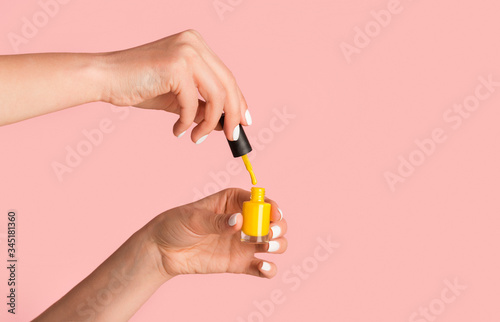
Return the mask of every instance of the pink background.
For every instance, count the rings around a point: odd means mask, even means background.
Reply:
[[[264,256],[278,263],[279,273],[272,281],[237,275],[183,276],[166,283],[131,320],[137,321],[409,321],[419,308],[429,307],[436,321],[499,321],[500,259],[500,212],[499,86],[456,129],[442,117],[456,104],[462,104],[480,84],[479,76],[500,81],[498,1],[401,1],[390,22],[378,30],[370,11],[386,9],[393,1],[344,0],[328,1],[228,1],[232,9],[219,16],[212,1],[96,1],[73,0],[66,4],[25,44],[20,44],[18,53],[57,51],[97,52],[128,48],[190,28],[198,30],[235,75],[249,104],[255,124],[246,130],[254,145],[254,168],[261,184],[280,205],[289,223],[289,251],[283,255]],[[200,146],[193,145],[188,135],[179,140],[170,133],[176,117],[155,111],[120,109],[117,114],[108,104],[94,103],[0,128],[0,256],[4,267],[6,256],[5,230],[8,209],[18,210],[19,293],[17,317],[6,315],[6,269],[0,270],[1,320],[24,321],[35,317],[91,272],[134,232],[162,211],[229,186],[251,189],[247,174],[227,175],[226,166],[233,159],[221,133],[214,133]],[[75,148],[84,138],[82,130],[94,129],[105,118],[112,120],[114,130],[70,173],[59,182],[50,164],[64,161],[66,145]],[[16,54],[7,34],[21,32],[24,16],[29,19],[41,9],[37,1],[1,2],[0,54]],[[392,191],[383,174],[388,171],[398,174],[399,156],[410,157],[426,159]],[[373,27],[371,41],[347,60],[340,47],[342,42],[353,45],[357,27],[362,28]],[[447,138],[425,157],[414,141],[427,139],[440,127]],[[319,237],[341,244],[323,262],[314,257]],[[252,302],[269,303],[275,289],[285,298],[264,316]],[[455,280],[468,287],[451,300],[446,281]],[[275,119],[284,109],[295,118]],[[414,321],[431,321],[423,316],[414,316]],[[442,291],[446,293],[449,304],[441,301]],[[294,266],[307,273],[295,274]]]

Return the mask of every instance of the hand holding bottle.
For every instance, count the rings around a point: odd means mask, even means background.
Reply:
[[[283,253],[287,247],[287,241],[284,236],[287,226],[276,203],[269,199],[265,201],[271,204],[270,242],[265,244],[249,244],[241,242],[240,230],[243,224],[242,209],[243,202],[250,200],[250,192],[240,189],[227,189],[191,204],[170,210],[160,215],[150,223],[153,239],[158,246],[165,274],[171,276],[182,274],[229,273],[241,273],[270,278],[274,276],[277,272],[275,264],[264,261],[255,257],[255,253],[271,252],[276,253]]]
[[[235,273],[247,274],[272,279],[278,272],[275,264],[255,257],[256,253],[284,253],[287,248],[287,240],[284,236],[288,226],[274,200],[265,199],[271,206],[270,242],[265,244],[252,244],[241,242],[240,230],[244,221],[241,214],[243,202],[250,200],[250,192],[232,187],[193,203],[169,210],[157,216],[133,235],[103,263],[86,278],[33,321],[124,321],[130,319],[141,306],[159,287],[173,277],[182,274]],[[112,301],[101,306],[97,299],[105,293],[112,295]]]

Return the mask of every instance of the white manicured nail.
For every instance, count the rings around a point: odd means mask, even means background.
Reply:
[[[270,263],[264,261],[262,264],[261,270],[265,271],[269,271],[271,270],[271,266]]]
[[[280,214],[281,218],[280,216],[280,222],[283,218],[283,213],[281,209],[279,207],[278,210]]]
[[[275,241],[270,241],[269,244],[268,252],[274,252],[278,250],[279,250],[280,246],[279,242]]]
[[[196,144],[201,144],[208,136],[208,134],[202,137],[197,140]]]
[[[232,137],[233,135],[233,141],[237,141],[239,137],[240,133],[240,126],[239,124],[234,128],[233,132]]]
[[[247,109],[245,113],[245,118],[248,125],[251,125],[252,123],[252,118],[248,109]]]
[[[233,226],[236,225],[237,221],[237,217],[239,214],[240,213],[235,213],[237,214],[233,214],[229,219],[228,222],[229,226]]]
[[[177,138],[181,138],[186,132],[187,131],[184,131],[178,135]]]
[[[276,226],[272,226],[271,229],[273,233],[272,236],[272,238],[276,238],[280,236],[281,232],[281,228],[279,226],[275,225]]]

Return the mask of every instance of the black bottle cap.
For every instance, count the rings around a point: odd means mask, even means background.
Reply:
[[[240,132],[238,140],[234,141],[227,140],[229,144],[232,153],[235,158],[240,157],[247,154],[252,151],[252,148],[245,133],[241,124],[237,125],[240,127]],[[223,113],[219,121],[223,128],[224,124],[224,115]]]

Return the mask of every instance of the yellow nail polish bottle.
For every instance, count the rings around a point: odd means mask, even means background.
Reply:
[[[243,203],[243,209],[242,213],[243,217],[243,224],[241,234],[241,241],[251,243],[267,243],[269,240],[269,228],[270,222],[271,204],[264,202],[265,192],[264,188],[251,187],[251,200],[247,201]]]

